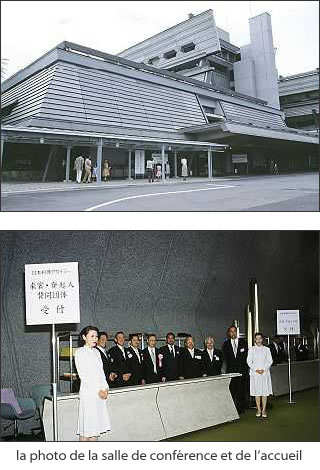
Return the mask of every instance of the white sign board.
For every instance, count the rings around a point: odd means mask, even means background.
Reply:
[[[78,262],[65,263],[31,264],[25,265],[25,287],[26,309],[26,325],[50,324],[75,323],[80,323],[79,287]]]
[[[232,162],[235,163],[248,163],[247,154],[233,154],[232,157]]]
[[[293,335],[300,334],[300,327],[299,310],[277,310],[277,334],[284,335]]]
[[[161,164],[162,162],[162,154],[160,153],[152,153],[152,159],[155,164]],[[168,155],[166,152],[164,155],[164,160],[166,164],[168,161]]]

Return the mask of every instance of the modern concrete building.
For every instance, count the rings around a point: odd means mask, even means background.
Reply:
[[[109,159],[115,178],[143,178],[145,174],[146,160],[150,158],[164,166],[166,161],[170,162],[171,176],[179,176],[181,172],[180,158],[186,157],[192,176],[207,176],[240,173],[269,173],[275,161],[281,171],[307,169],[317,166],[317,137],[305,131],[288,128],[284,120],[284,115],[275,102],[270,104],[265,98],[272,95],[273,88],[267,89],[259,73],[251,76],[256,96],[250,96],[239,90],[244,82],[240,66],[238,83],[234,79],[234,61],[241,65],[241,50],[230,43],[228,33],[215,26],[213,14],[210,9],[116,56],[65,41],[2,83],[2,128],[1,155],[3,179],[71,179],[74,158],[80,154],[89,155],[98,167],[98,183],[101,179],[101,166],[104,159]],[[257,29],[269,38],[269,49],[265,59],[273,77],[275,71],[270,56],[272,38],[268,16],[260,16],[251,21],[252,37],[251,48],[259,35]],[[260,63],[253,52],[246,52],[246,61],[259,71]]]
[[[213,10],[210,9],[195,16],[190,14],[188,19],[117,54],[122,57],[179,73],[186,76],[196,78],[219,88],[233,90],[246,95],[264,100],[272,107],[279,108],[279,101],[277,80],[278,76],[275,61],[275,52],[272,33],[271,18],[267,12],[249,19],[250,37],[250,44],[240,47],[236,46],[230,42],[230,33],[216,26]]]
[[[284,111],[287,125],[291,127],[302,129],[319,131],[319,69],[316,70],[284,77],[282,76],[279,77],[279,92],[281,109]]]

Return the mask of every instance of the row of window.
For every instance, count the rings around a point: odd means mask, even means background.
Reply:
[[[191,51],[195,49],[195,43],[191,42],[182,46],[181,46],[180,50],[182,53],[186,53]],[[173,49],[173,50],[168,51],[163,54],[163,58],[167,59],[168,60],[174,58],[177,54],[177,50]],[[156,65],[160,60],[160,59],[159,55],[148,60],[148,64],[152,65]]]

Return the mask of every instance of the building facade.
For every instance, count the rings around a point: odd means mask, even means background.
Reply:
[[[73,162],[78,155],[89,156],[97,166],[97,181],[101,183],[101,170],[104,160],[108,160],[115,178],[145,178],[147,159],[161,163],[163,179],[165,163],[169,161],[172,178],[181,176],[181,157],[187,158],[190,175],[210,178],[214,175],[258,173],[271,173],[275,161],[280,171],[310,169],[316,165],[318,138],[306,131],[287,128],[282,110],[262,98],[241,93],[241,80],[236,81],[233,65],[241,64],[241,50],[230,43],[228,33],[215,26],[212,10],[208,10],[142,43],[133,47],[135,57],[132,61],[133,49],[115,56],[65,41],[2,83],[2,132],[1,147],[2,179],[7,180],[26,179],[39,180],[74,179]],[[255,90],[264,90],[258,73],[255,78]],[[174,49],[172,35],[176,37]],[[255,64],[253,54],[250,63]]]
[[[279,76],[279,92],[281,109],[285,112],[285,119],[288,126],[300,129],[312,130],[319,131],[319,69],[317,69],[312,71],[283,77],[284,76]]]

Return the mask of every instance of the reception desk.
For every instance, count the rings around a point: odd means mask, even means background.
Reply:
[[[235,420],[239,418],[229,390],[230,379],[241,374],[224,374],[218,376],[170,382],[120,388],[111,390],[107,401],[111,424],[112,432],[101,436],[100,440],[113,441],[157,441],[208,427]],[[58,395],[57,405],[58,415],[58,441],[77,441],[79,436],[76,436],[79,399],[78,394]],[[52,400],[48,398],[44,401],[43,422],[46,440],[50,442],[53,438],[52,423]]]
[[[319,359],[314,360],[291,362],[291,376],[292,392],[300,391],[319,386]],[[270,370],[271,374],[273,393],[274,396],[280,396],[289,393],[288,376],[288,363],[282,363],[275,366],[272,366]]]

